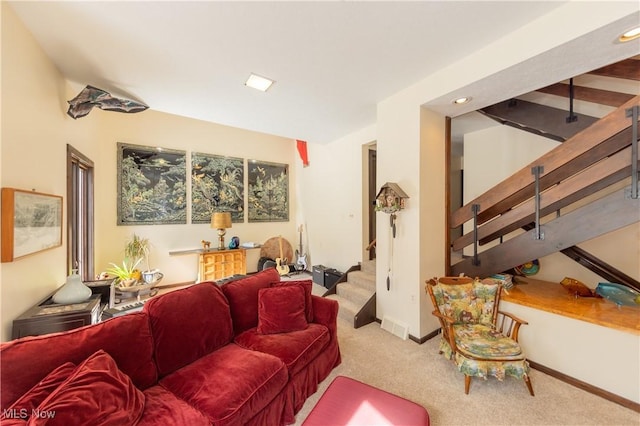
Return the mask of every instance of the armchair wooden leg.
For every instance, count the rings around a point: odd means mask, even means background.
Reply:
[[[469,394],[470,385],[471,381],[471,376],[467,375],[465,375],[465,394]]]
[[[525,375],[524,378],[524,380],[526,384],[528,389],[531,396],[534,396],[534,393],[530,379],[528,375]]]

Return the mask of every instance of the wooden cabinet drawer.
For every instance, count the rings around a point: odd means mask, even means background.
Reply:
[[[200,254],[199,265],[199,281],[213,281],[239,274],[246,275],[246,251],[243,249],[230,249],[228,250],[219,250],[206,252]]]

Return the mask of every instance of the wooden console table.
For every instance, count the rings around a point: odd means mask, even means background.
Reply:
[[[243,249],[229,249],[225,250],[219,250],[204,252],[199,255],[199,281],[213,281],[238,274],[241,275],[246,275],[246,251]]]
[[[246,260],[246,249],[242,248],[230,249],[221,250],[213,249],[205,250],[201,249],[173,251],[168,254],[172,255],[195,254],[199,254],[198,269],[198,277],[197,282],[210,281],[214,281],[235,275],[244,275],[247,273]]]

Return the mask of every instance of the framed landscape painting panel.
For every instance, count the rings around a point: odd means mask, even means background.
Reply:
[[[289,184],[288,165],[284,164],[264,162],[253,160],[248,160],[248,208],[249,222],[282,222],[289,221]]]
[[[117,176],[118,180],[117,219],[117,225],[166,224],[186,224],[187,207],[186,188],[186,151],[159,148],[118,143],[118,165]]]
[[[16,259],[45,250],[62,246],[62,196],[53,195],[10,188],[2,188],[2,226],[1,257],[2,262],[10,262]]]
[[[191,178],[192,187],[191,223],[210,223],[212,213],[216,211],[221,212],[231,212],[232,222],[244,222],[244,159],[199,153],[191,153],[191,160],[192,173]]]

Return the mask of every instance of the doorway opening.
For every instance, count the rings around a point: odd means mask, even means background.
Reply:
[[[364,194],[365,204],[363,214],[366,224],[363,228],[363,234],[365,238],[365,250],[364,259],[372,260],[376,258],[376,220],[375,203],[377,192],[377,183],[376,179],[377,169],[377,157],[376,144],[372,143],[364,146],[364,158],[363,177],[365,189]]]

